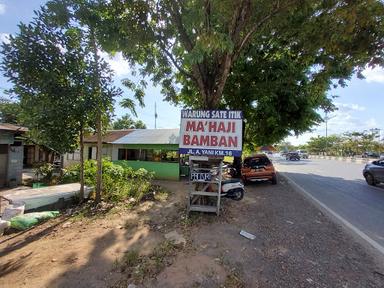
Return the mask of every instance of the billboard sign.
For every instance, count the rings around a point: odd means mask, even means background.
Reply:
[[[203,156],[241,156],[242,150],[242,130],[243,120],[242,111],[228,110],[181,110],[181,116],[180,135],[179,154],[185,154]]]

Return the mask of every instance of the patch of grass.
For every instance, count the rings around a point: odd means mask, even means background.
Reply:
[[[100,219],[105,217],[111,214],[111,209],[116,209],[115,214],[119,209],[120,208],[113,203],[102,202],[100,203],[96,206],[91,201],[87,201],[89,202],[84,203],[76,209],[77,211],[73,213],[72,218],[73,221],[84,221],[89,220]]]
[[[163,269],[171,263],[171,257],[176,255],[178,247],[169,241],[165,241],[160,243],[149,256],[143,258],[141,264],[137,268],[134,274],[134,279],[140,282],[144,280],[147,276],[153,277],[160,273]]]
[[[140,262],[140,258],[139,254],[137,250],[129,250],[131,251],[127,251],[122,258],[122,263],[124,266],[129,268],[134,267]]]
[[[163,241],[160,245],[155,248],[152,254],[152,258],[159,262],[163,263],[166,259],[166,257],[175,255],[179,247],[172,242],[170,241]]]
[[[202,216],[201,214],[193,213],[193,214],[182,216],[181,221],[181,225],[185,227],[187,227],[192,226],[201,222],[202,220]]]
[[[128,219],[124,224],[124,228],[128,230],[134,228],[138,226],[138,220],[136,219]]]
[[[146,193],[142,196],[141,201],[154,201],[165,202],[168,198],[170,194],[170,192],[164,188],[158,185],[151,185],[149,192]]]
[[[181,216],[181,225],[185,228],[203,223],[208,224],[214,223],[218,218],[217,216],[212,214],[212,215],[204,213],[192,213],[189,215]]]
[[[76,211],[71,220],[76,221],[82,221],[86,220],[87,217],[88,219],[91,209],[91,207],[87,205],[85,206],[83,206],[80,210]]]
[[[154,196],[154,198],[155,200],[160,202],[164,202],[168,199],[169,195],[170,195],[168,191],[164,189],[161,190],[156,192]]]
[[[126,272],[128,279],[132,279],[134,282],[138,283],[142,282],[145,278],[154,277],[158,274],[167,266],[172,262],[172,257],[175,256],[179,248],[170,241],[163,241],[158,245],[150,255],[140,256],[137,250],[133,250],[126,252],[120,260],[116,260],[114,264],[114,269],[119,269],[123,272]]]
[[[225,281],[223,285],[221,285],[221,288],[243,288],[245,287],[245,283],[244,282],[236,271],[232,271],[232,273],[228,274]]]
[[[123,272],[128,272],[128,274],[131,274],[134,270],[136,266],[140,263],[141,259],[141,258],[138,251],[136,250],[130,250],[125,252],[123,256],[119,259],[116,259],[114,262],[113,267],[116,271],[117,269]]]

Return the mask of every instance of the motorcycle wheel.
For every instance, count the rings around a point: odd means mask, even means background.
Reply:
[[[230,198],[233,200],[238,201],[242,200],[244,196],[244,190],[242,189],[235,189],[232,194]]]

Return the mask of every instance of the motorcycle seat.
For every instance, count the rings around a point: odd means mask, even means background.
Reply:
[[[231,183],[235,183],[240,182],[240,179],[225,179],[227,180],[222,180],[222,185],[225,184]]]

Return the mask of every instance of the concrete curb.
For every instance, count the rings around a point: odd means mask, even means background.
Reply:
[[[349,163],[366,164],[376,159],[357,158],[349,157],[344,157],[328,156],[314,155],[310,155],[309,158],[312,159],[322,159],[331,160],[344,161]]]
[[[349,222],[313,196],[283,172],[278,172],[279,176],[287,181],[289,185],[290,185],[312,203],[320,210],[325,214],[329,216],[331,220],[337,224],[340,224],[344,229],[358,240],[362,244],[369,244],[368,248],[372,249],[373,248],[381,253],[381,261],[384,261],[384,247],[371,238],[369,236]]]

